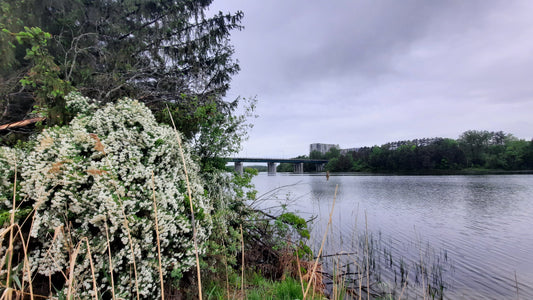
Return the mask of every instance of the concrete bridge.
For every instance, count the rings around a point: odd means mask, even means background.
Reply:
[[[303,163],[311,163],[316,165],[316,171],[322,171],[324,167],[328,160],[320,159],[292,159],[270,158],[227,158],[227,162],[234,162],[235,173],[236,172],[242,175],[243,173],[243,163],[248,162],[267,163],[268,167],[268,174],[273,176],[276,172],[276,163],[290,163],[294,164],[294,173],[299,174],[303,174]]]

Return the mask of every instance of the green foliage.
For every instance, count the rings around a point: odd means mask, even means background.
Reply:
[[[279,172],[293,172],[294,167],[293,164],[289,163],[281,163],[276,167],[276,171]]]
[[[294,172],[294,164],[292,163],[279,163],[281,164],[277,165],[276,170],[278,172]],[[315,172],[316,170],[316,164],[312,163],[304,163],[303,166],[303,171],[306,172]],[[294,158],[297,159],[308,159],[311,158],[305,155],[301,155]],[[322,159],[324,158],[319,158]]]
[[[459,142],[462,148],[465,153],[468,167],[479,167],[484,165],[486,161],[486,153],[489,146],[492,134],[487,131],[480,131],[470,130],[463,133],[459,138]]]
[[[268,167],[265,165],[251,165],[253,166],[248,166],[244,168],[244,169],[248,168],[256,170],[258,172],[266,172],[268,171]],[[233,172],[233,167],[229,167],[231,172],[232,170]]]
[[[289,276],[288,276],[283,280],[278,282],[274,282],[267,280],[258,283],[256,288],[252,290],[247,293],[247,299],[255,299],[259,300],[266,299],[281,299],[285,300],[302,299],[303,297],[302,290],[300,282]]]
[[[226,271],[227,266],[230,270],[238,265],[237,257],[241,247],[241,234],[240,229],[242,225],[245,231],[245,245],[250,245],[248,230],[250,222],[252,222],[254,213],[253,209],[245,203],[249,200],[255,199],[256,191],[251,181],[253,176],[258,172],[254,169],[246,168],[242,176],[235,173],[226,173],[222,170],[216,170],[201,174],[206,184],[205,185],[206,196],[212,199],[213,207],[211,217],[213,221],[212,233],[207,243],[207,256],[203,258],[206,265],[204,275],[211,278],[219,278],[221,273]]]
[[[270,280],[258,273],[254,273],[247,276],[246,281],[247,285],[246,290],[246,299],[274,299],[287,300],[302,299],[303,297],[301,286],[299,281],[290,276],[286,276],[282,280],[276,281]],[[218,282],[209,282],[207,288],[207,299],[227,299],[227,291],[224,283]],[[240,285],[241,279],[237,276],[233,276],[230,280],[230,295],[233,296],[240,290]]]
[[[255,199],[255,195],[258,192],[254,190],[254,185],[252,184],[252,180],[253,176],[257,175],[258,171],[254,169],[250,168],[245,168],[242,175],[234,174],[232,181],[234,185],[234,189],[235,195],[238,199],[243,200],[251,200]]]
[[[218,170],[223,169],[226,163],[223,158],[239,151],[242,143],[247,137],[247,131],[253,126],[247,122],[247,118],[255,116],[253,114],[255,107],[256,100],[252,99],[246,105],[244,114],[235,116],[230,113],[226,113],[222,112],[214,101],[204,106],[198,107],[193,116],[198,120],[198,128],[195,135],[190,138],[191,144],[193,145],[194,151],[199,158],[202,169],[206,172],[217,169]]]
[[[25,219],[32,211],[33,209],[29,207],[28,207],[21,209],[17,209],[15,212],[15,219],[16,221]],[[10,220],[11,214],[10,210],[5,209],[7,210],[1,210],[0,213],[0,227],[5,227],[6,224],[9,224]]]
[[[325,155],[324,155],[319,151],[315,150],[311,152],[309,156],[310,159],[324,159],[326,158]]]
[[[185,103],[171,103],[163,111],[156,113],[157,120],[164,123],[172,124],[170,114],[175,121],[176,127],[185,130],[185,135],[193,147],[194,152],[197,157],[203,172],[213,172],[225,169],[226,162],[224,158],[239,151],[242,143],[247,137],[247,131],[252,127],[252,123],[248,123],[248,118],[255,117],[254,112],[256,99],[244,99],[244,110],[242,115],[235,115],[230,111],[225,111],[214,101],[202,105],[197,99],[193,100]],[[237,106],[239,102],[232,103]]]
[[[30,61],[32,66],[28,73],[20,81],[22,87],[33,91],[37,100],[36,107],[53,123],[61,124],[62,110],[64,106],[63,98],[72,88],[69,83],[60,78],[60,67],[54,62],[54,58],[49,54],[48,47],[48,43],[51,38],[50,33],[44,31],[38,27],[24,27],[24,31],[17,33],[13,33],[6,29],[3,29],[4,32],[13,36],[19,44],[27,47],[24,59]]]
[[[277,222],[280,222],[289,226],[293,228],[297,231],[301,238],[308,239],[310,238],[310,234],[307,226],[307,222],[302,218],[291,212],[286,212],[282,214],[277,218]]]
[[[326,151],[325,158],[327,159],[338,158],[340,155],[340,150],[338,148],[334,147],[332,147],[327,153]]]
[[[349,153],[345,155],[340,155],[337,157],[331,158],[325,168],[325,169],[329,171],[342,172],[346,172],[355,171],[355,165],[352,157]]]
[[[533,141],[519,140],[512,135],[501,131],[495,132],[470,130],[465,132],[456,140],[445,138],[424,139],[389,143],[380,146],[364,147],[354,152],[350,152],[344,155],[337,155],[335,151],[324,155],[330,158],[325,170],[336,172],[359,171],[428,172],[451,172],[468,168],[475,168],[509,170],[518,170],[533,169],[532,159],[533,155]],[[316,158],[321,158],[320,152],[310,154]]]

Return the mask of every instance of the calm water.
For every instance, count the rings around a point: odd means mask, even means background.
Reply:
[[[445,284],[444,297],[450,299],[517,299],[517,282],[519,299],[533,299],[533,175],[443,176],[365,176],[348,174],[333,176],[327,182],[324,174],[310,175],[278,174],[274,176],[260,174],[253,181],[265,201],[260,205],[275,208],[278,203],[289,201],[289,207],[305,217],[318,216],[313,225],[313,239],[311,243],[317,249],[324,233],[332,203],[336,184],[338,189],[333,216],[333,226],[326,244],[325,255],[341,252],[354,252],[361,232],[368,232],[381,246],[379,253],[383,252],[397,264],[400,259],[407,265],[413,266],[422,260],[428,269],[437,262],[443,265],[442,277]],[[399,275],[381,261],[382,281],[394,283]],[[404,294],[411,298],[416,298],[416,292]]]

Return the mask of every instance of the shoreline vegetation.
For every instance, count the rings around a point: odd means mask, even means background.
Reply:
[[[456,170],[443,170],[439,169],[429,170],[405,171],[361,171],[341,172],[331,171],[331,175],[356,175],[354,176],[363,175],[411,175],[415,176],[420,175],[503,175],[526,174],[533,174],[533,169],[529,170],[512,170],[494,169],[472,168]],[[244,167],[246,168],[253,169],[260,173],[268,172],[268,168],[266,166],[254,165]],[[305,174],[322,174],[327,171],[309,171]],[[293,173],[293,170],[280,170],[279,173]],[[232,168],[227,168],[228,171],[232,171]]]
[[[0,299],[154,299],[323,299],[322,268],[308,246],[309,231],[307,222],[281,205],[274,213],[255,208],[261,197],[257,197],[251,179],[255,172],[247,168],[243,176],[220,169],[203,173],[191,145],[181,143],[182,135],[175,129],[157,122],[146,106],[132,99],[123,99],[96,109],[90,105],[91,99],[74,93],[67,96],[67,104],[84,108],[67,126],[46,128],[33,139],[16,147],[0,147],[0,218],[2,229],[0,233]]]
[[[446,138],[420,139],[388,143],[381,146],[364,147],[341,153],[340,149],[333,147],[326,152],[313,151],[308,155],[301,155],[296,158],[325,159],[329,160],[324,169],[330,172],[358,172],[381,173],[424,174],[494,174],[533,173],[533,140],[529,141],[516,138],[511,134],[500,131],[495,132],[470,130],[461,134],[457,140]],[[278,172],[292,172],[292,165],[282,162],[277,168]],[[315,172],[315,166],[311,164],[304,164],[304,172]]]
[[[470,168],[471,169],[453,170],[438,170],[440,169],[432,170],[406,171],[368,171],[346,172],[341,172],[331,171],[330,175],[334,175],[341,176],[345,175],[350,176],[361,176],[366,175],[370,176],[383,175],[404,175],[413,176],[436,175],[510,175],[533,174],[533,170],[510,170],[492,169]],[[254,169],[261,173],[268,172],[254,166],[247,166],[246,168]],[[305,174],[324,174],[326,171],[319,172],[315,171],[310,171]],[[294,173],[291,171],[279,171],[279,173]]]

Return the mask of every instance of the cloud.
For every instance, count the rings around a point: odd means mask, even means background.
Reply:
[[[502,130],[530,140],[533,123],[527,113],[533,110],[533,85],[529,83],[533,77],[533,20],[530,15],[533,5],[530,1],[335,1],[235,1],[214,1],[213,10],[231,11],[244,10],[244,30],[233,34],[232,39],[242,70],[234,79],[229,97],[258,95],[258,120],[245,146],[249,154],[274,156],[281,151],[290,155],[305,154],[311,142],[337,143],[344,147],[368,146],[397,140],[439,136],[455,138],[464,131],[470,129]]]

